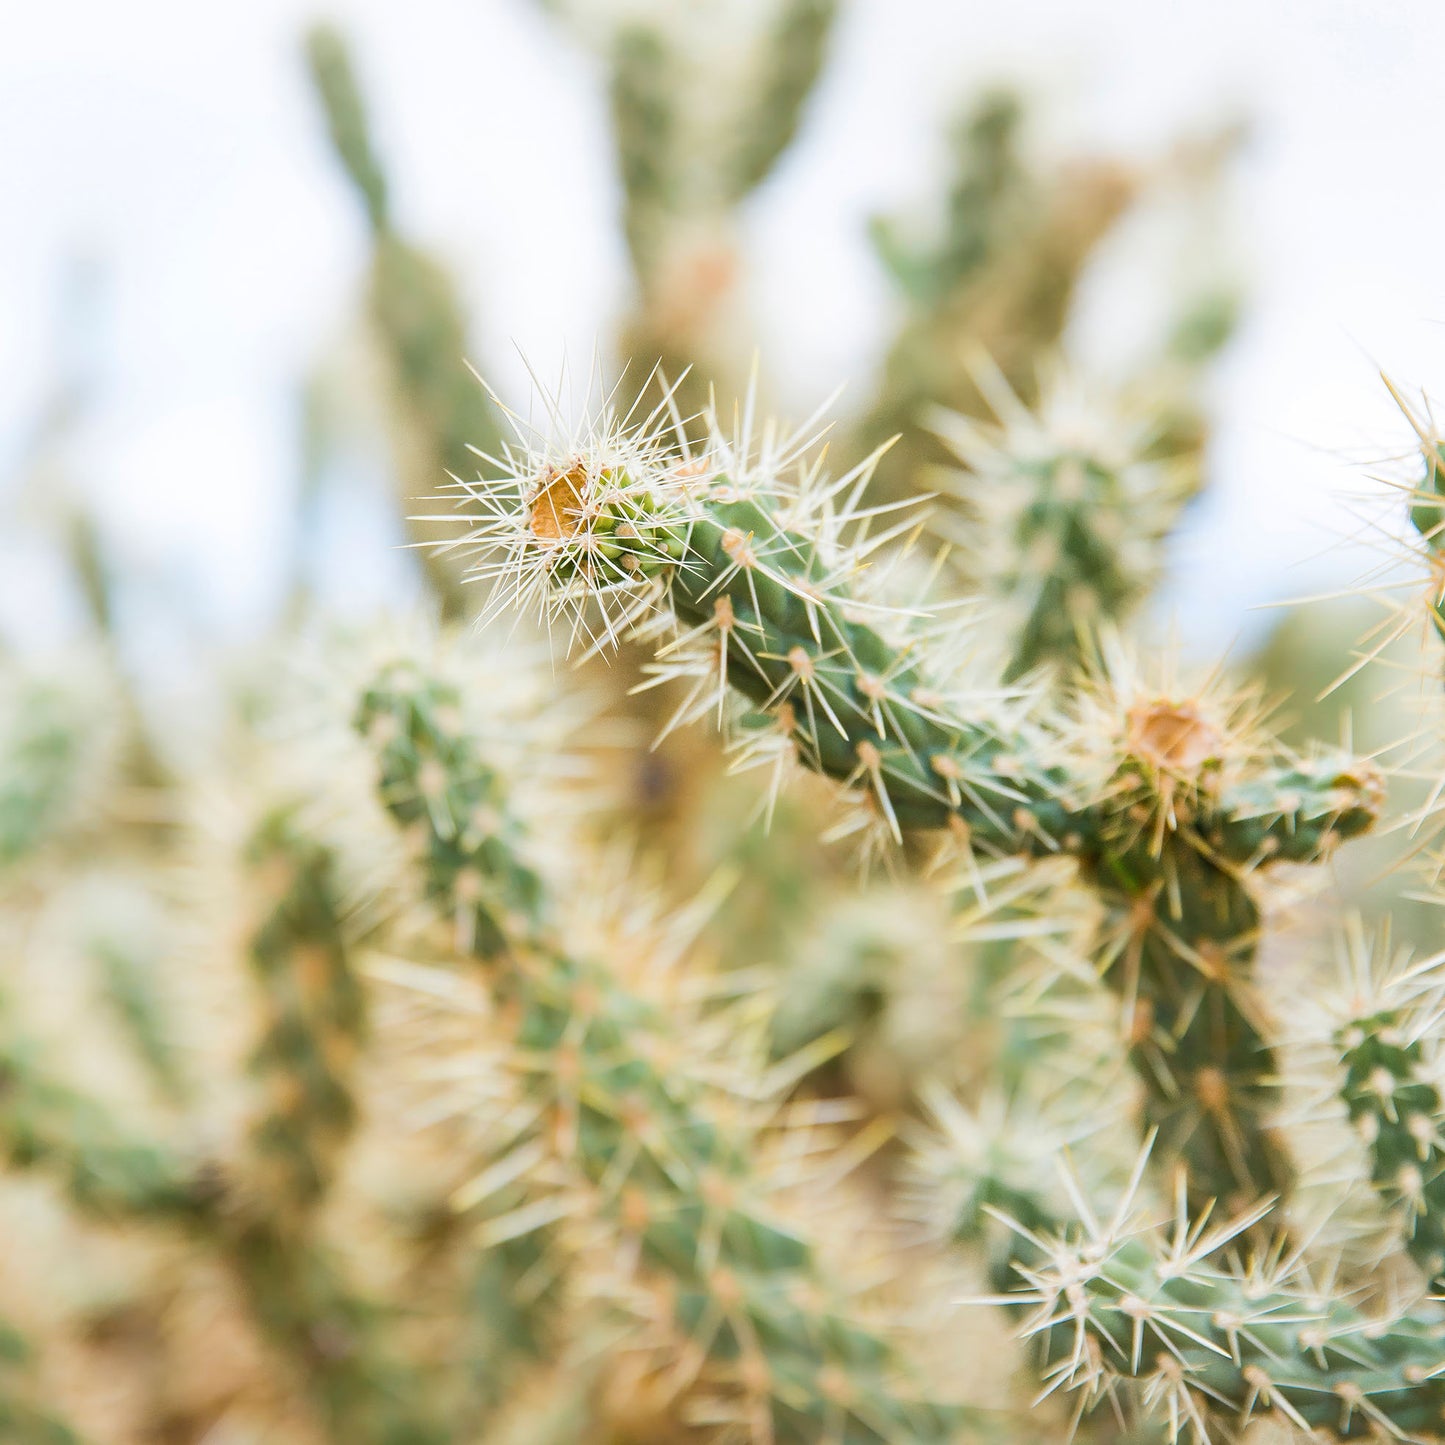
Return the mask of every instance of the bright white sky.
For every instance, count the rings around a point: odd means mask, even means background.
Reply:
[[[1251,605],[1348,581],[1364,563],[1334,539],[1353,526],[1340,499],[1369,487],[1352,463],[1401,447],[1402,430],[1374,369],[1445,395],[1445,189],[1438,178],[1445,127],[1445,7],[1436,0],[1120,0],[1108,5],[1029,0],[983,6],[947,0],[853,0],[807,136],[747,217],[758,343],[783,404],[799,412],[842,381],[861,399],[893,302],[862,235],[867,214],[925,202],[936,191],[941,132],[959,97],[995,76],[1018,77],[1046,98],[1045,131],[1080,149],[1097,144],[1138,156],[1230,107],[1255,117],[1255,140],[1239,173],[1237,262],[1252,285],[1252,315],[1220,375],[1214,494],[1179,547],[1180,580],[1168,598],[1190,643],[1217,648],[1251,626]],[[77,454],[117,544],[178,592],[193,592],[195,617],[236,634],[273,604],[297,459],[295,388],[323,340],[342,326],[365,257],[361,220],[328,155],[298,57],[298,35],[316,10],[304,0],[53,0],[8,11],[0,58],[0,485],[9,485],[21,438],[54,377],[56,298],[67,256],[97,256],[107,272],[94,407]],[[329,10],[352,33],[403,223],[449,255],[476,310],[478,353],[505,389],[523,386],[512,342],[545,370],[608,335],[625,282],[599,76],[527,0],[350,0]],[[0,625],[44,618],[56,592],[41,564],[0,541]],[[377,536],[356,536],[355,591],[368,598],[391,585]],[[1107,287],[1083,329],[1108,331]]]

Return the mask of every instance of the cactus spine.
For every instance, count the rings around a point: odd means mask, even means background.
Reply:
[[[1408,1440],[1438,1433],[1445,1424],[1445,1377],[1440,1326],[1429,1320],[1368,1316],[1344,1300],[1315,1294],[1307,1279],[1244,1274],[1208,1263],[1227,1244],[1238,1226],[1190,1227],[1182,1221],[1166,1239],[1115,1220],[1105,1227],[1039,1243],[1042,1257],[1036,1265],[1019,1265],[1031,1289],[1013,1298],[1034,1307],[1022,1333],[1042,1340],[1046,1379],[1054,1386],[1080,1391],[1086,1406],[1128,1391],[1149,1414],[1165,1419],[1171,1439],[1208,1440],[1221,1419],[1229,1429],[1242,1429],[1256,1416],[1275,1412],[1303,1430],[1325,1429],[1344,1439],[1383,1433]]]

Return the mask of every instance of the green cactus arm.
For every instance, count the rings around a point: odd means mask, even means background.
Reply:
[[[210,1161],[123,1129],[101,1102],[48,1076],[36,1045],[7,1031],[0,1039],[0,1156],[11,1168],[42,1170],[57,1177],[76,1210],[118,1223],[175,1224],[228,1267],[257,1326],[297,1369],[337,1439],[375,1445],[441,1445],[448,1436],[433,1420],[425,1380],[388,1348],[384,1312],[350,1285],[340,1262],[314,1235],[309,1217],[329,1181],[354,1113],[349,1079],[363,1016],[341,937],[341,912],[329,853],[301,837],[284,811],[267,818],[252,840],[249,862],[264,882],[268,902],[248,949],[252,968],[270,1008],[252,1064],[268,1087],[251,1136],[252,1160]]]
[[[1122,401],[1086,397],[1078,385],[1063,378],[1048,388],[1035,411],[1025,407],[993,362],[979,355],[973,369],[975,382],[999,419],[994,425],[956,414],[940,415],[934,428],[963,468],[942,472],[939,487],[948,504],[938,512],[933,526],[954,545],[954,565],[969,590],[995,602],[1010,645],[1005,677],[1013,679],[1048,664],[1069,674],[1097,656],[1099,632],[1124,621],[1150,590],[1161,568],[1163,547],[1197,481],[1188,458],[1153,454],[1157,420],[1143,411],[1132,415]]]
[[[306,52],[313,83],[322,102],[333,146],[364,202],[373,229],[380,233],[388,228],[388,205],[386,177],[371,142],[366,111],[344,36],[332,26],[315,26],[306,37]]]
[[[1335,1035],[1343,1073],[1340,1094],[1370,1153],[1372,1182],[1384,1202],[1401,1215],[1407,1248],[1437,1292],[1445,1293],[1445,1106],[1426,1059],[1422,1015],[1416,1010],[1395,1007],[1352,1020]]]
[[[1383,383],[1417,437],[1421,470],[1410,481],[1408,494],[1410,523],[1421,538],[1420,560],[1424,564],[1426,588],[1423,601],[1427,618],[1438,639],[1445,640],[1445,445],[1427,407],[1421,412],[1389,377],[1382,374]],[[1403,628],[1386,633],[1388,641],[1404,632]],[[1368,655],[1376,656],[1381,643]]]
[[[952,1438],[957,1413],[911,1397],[889,1344],[833,1306],[809,1242],[770,1217],[752,1168],[750,1131],[730,1123],[719,1091],[690,1077],[676,1056],[676,1023],[625,989],[608,967],[568,955],[555,941],[549,900],[537,874],[515,852],[520,839],[501,784],[463,720],[454,690],[404,664],[385,671],[363,695],[356,722],[378,751],[381,797],[401,825],[422,831],[426,889],[435,903],[470,930],[473,950],[497,969],[496,985],[515,1019],[514,1067],[546,1109],[545,1138],[587,1182],[596,1208],[634,1245],[647,1276],[668,1286],[672,1315],[733,1407],[763,1411],[774,1440],[800,1445],[828,1436],[857,1443]]]
[[[0,1156],[14,1170],[40,1169],[57,1177],[74,1207],[85,1213],[118,1220],[135,1216],[188,1220],[203,1215],[210,1203],[198,1162],[184,1152],[125,1130],[100,1101],[53,1078],[44,1067],[42,1046],[8,1028],[8,1022],[0,1041]]]
[[[1424,559],[1428,570],[1427,612],[1438,638],[1445,639],[1445,444],[1430,419],[1422,416],[1388,377],[1381,377],[1386,387],[1417,436],[1422,469],[1411,490],[1409,516],[1412,525],[1422,538]]]
[[[1021,109],[1017,96],[1001,93],[987,97],[957,130],[955,170],[944,236],[932,250],[909,254],[887,222],[874,222],[875,245],[912,303],[888,354],[879,391],[860,432],[865,447],[902,432],[902,440],[883,461],[873,487],[876,497],[910,496],[932,486],[930,467],[948,458],[936,441],[917,428],[932,405],[970,414],[986,413],[987,405],[976,384],[968,358],[977,350],[993,356],[1016,389],[1031,399],[1040,357],[1054,348],[1067,319],[1077,280],[1095,247],[1131,201],[1138,182],[1120,167],[1105,163],[1077,164],[1053,176],[1039,176],[1022,162],[1018,143]]]
[[[1373,1316],[1362,1311],[1348,1294],[1317,1289],[1297,1255],[1283,1268],[1243,1270],[1225,1262],[1241,1235],[1264,1217],[1260,1209],[1212,1229],[1190,1219],[1181,1187],[1175,1224],[1165,1230],[1146,1223],[1136,1197],[1144,1173],[1142,1155],[1112,1217],[1095,1216],[1070,1161],[1059,1180],[1061,1152],[1047,1124],[1011,1111],[969,1111],[940,1090],[931,1099],[937,1127],[922,1137],[915,1154],[915,1194],[919,1215],[946,1237],[987,1246],[996,1295],[988,1304],[1009,1306],[1021,1338],[1037,1348],[1046,1388],[1077,1391],[1083,1414],[1126,1409],[1162,1424],[1170,1440],[1233,1438],[1255,1417],[1275,1413],[1298,1427],[1342,1439],[1384,1434],[1403,1439],[1433,1438],[1445,1425],[1445,1323],[1436,1312]],[[1099,1164],[1098,1149],[1079,1152]]]
[[[381,1311],[349,1287],[329,1252],[275,1222],[227,1185],[224,1174],[177,1151],[132,1138],[116,1127],[97,1102],[37,1075],[32,1051],[7,1041],[0,1045],[0,1154],[10,1168],[43,1170],[58,1177],[76,1209],[114,1223],[137,1222],[157,1227],[174,1222],[228,1266],[258,1327],[298,1370],[340,1440],[379,1445],[442,1445],[448,1436],[426,1420],[425,1389],[408,1368],[389,1354],[380,1340]]]
[[[480,518],[469,543],[485,554],[474,574],[499,585],[499,602],[571,617],[582,631],[589,600],[602,604],[602,641],[649,619],[672,619],[691,653],[662,631],[659,646],[725,680],[782,730],[806,766],[866,791],[894,828],[965,828],[976,843],[995,852],[1110,854],[1128,808],[1070,773],[1057,733],[1026,718],[993,719],[982,698],[952,695],[942,675],[942,644],[928,634],[938,618],[892,615],[862,587],[869,550],[840,542],[847,493],[860,474],[804,489],[788,487],[774,472],[732,479],[719,457],[679,463],[644,440],[623,437],[584,456],[523,458],[515,476],[470,487]],[[1267,792],[1268,769],[1253,769],[1218,795],[1199,790],[1193,832],[1229,864],[1250,864],[1275,854],[1301,860],[1371,826],[1378,804],[1378,780],[1364,764],[1358,773],[1288,767],[1289,791]]]
[[[838,11],[837,0],[782,0],[764,41],[765,56],[757,90],[737,124],[737,136],[728,175],[729,198],[736,203],[763,182],[797,135],[807,100],[813,92],[826,60],[829,42]]]
[[[984,98],[958,126],[954,137],[955,169],[948,200],[944,233],[936,247],[925,253],[905,249],[896,237],[896,225],[879,217],[870,226],[875,247],[891,275],[915,307],[928,308],[986,264],[1010,227],[1010,217],[1028,186],[1018,151],[1018,133],[1023,111],[1018,96],[1002,90]],[[902,369],[902,353],[890,359],[890,372]]]
[[[303,1365],[306,1383],[336,1439],[376,1445],[439,1445],[450,1437],[435,1412],[428,1375],[392,1350],[392,1315],[351,1286],[342,1262],[318,1235],[316,1212],[331,1187],[357,1120],[356,1071],[367,1036],[366,1000],[352,958],[353,947],[335,854],[309,836],[289,806],[268,812],[250,837],[244,860],[261,909],[248,941],[247,960],[262,1010],[259,1033],[248,1062],[261,1096],[249,1134],[249,1165],[240,1203],[218,1221],[219,1243],[246,1295],[253,1317],[276,1345]]]
[[[1084,1229],[1063,1240],[1038,1239],[1039,1263],[1020,1267],[1030,1286],[1015,1298],[1033,1308],[1022,1333],[1039,1341],[1051,1385],[1081,1392],[1086,1405],[1131,1399],[1144,1414],[1163,1420],[1171,1439],[1209,1440],[1215,1434],[1241,1429],[1254,1417],[1275,1413],[1305,1431],[1319,1430],[1341,1439],[1385,1434],[1410,1441],[1438,1435],[1445,1426],[1445,1332],[1437,1318],[1368,1316],[1344,1298],[1317,1295],[1306,1282],[1244,1275],[1205,1262],[1225,1244],[1233,1230],[1180,1230],[1166,1246],[1152,1234],[1114,1225],[1104,1230]]]
[[[636,22],[622,27],[611,44],[609,95],[613,133],[623,194],[623,230],[636,276],[644,287],[652,273],[667,221],[679,203],[678,139],[681,122],[675,83],[676,62],[663,32],[656,27]]]
[[[252,1127],[252,1143],[276,1209],[284,1214],[314,1208],[327,1190],[357,1117],[353,1075],[366,1035],[365,999],[351,959],[332,853],[303,836],[288,811],[280,810],[262,821],[248,848],[249,869],[266,894],[266,914],[249,939],[248,962],[262,1005],[263,1025],[248,1065],[260,1083],[265,1103]]]
[[[1028,1288],[1019,1267],[1039,1261],[1038,1238],[1058,1233],[1069,1211],[1056,1182],[1055,1165],[1066,1143],[1039,1111],[1026,1108],[1022,1101],[990,1093],[971,1108],[934,1080],[922,1090],[924,1121],[913,1125],[904,1198],[909,1211],[934,1239],[968,1247],[981,1253],[993,1288],[1003,1295]]]

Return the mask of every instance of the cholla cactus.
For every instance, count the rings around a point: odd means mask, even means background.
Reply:
[[[1381,1434],[1404,1439],[1434,1438],[1445,1423],[1445,1371],[1440,1364],[1445,1322],[1425,1311],[1363,1310],[1297,1251],[1248,1249],[1244,1237],[1261,1222],[1266,1206],[1212,1227],[1189,1214],[1183,1177],[1177,1177],[1175,1217],[1166,1228],[1144,1190],[1145,1150],[1122,1187],[1107,1188],[1104,1174],[1086,1184],[1045,1119],[992,1108],[970,1113],[942,1091],[931,1099],[938,1130],[921,1138],[915,1201],[932,1228],[970,1243],[987,1239],[997,1297],[985,1302],[1021,1313],[1020,1336],[1037,1350],[1045,1394],[1064,1389],[1078,1394],[1076,1420],[1101,1407],[1162,1423],[1170,1440],[1234,1438],[1259,1416],[1275,1415],[1306,1431],[1327,1431],[1335,1439]],[[1102,1164],[1111,1151],[1099,1148],[1103,1118],[1077,1123],[1070,1132],[1080,1156]],[[1113,1193],[1119,1201],[1107,1215],[1090,1202]]]
[[[308,37],[308,53],[312,74],[337,154],[364,202],[374,241],[369,290],[371,317],[393,390],[398,460],[405,489],[404,508],[413,542],[432,544],[447,533],[430,520],[413,516],[416,501],[433,496],[446,474],[470,472],[470,447],[492,445],[496,435],[495,418],[466,366],[467,324],[453,282],[439,263],[399,234],[392,220],[385,175],[370,141],[366,114],[344,40],[336,30],[318,26]],[[463,606],[455,570],[443,551],[431,544],[422,553],[428,580],[446,615],[459,616]]]
[[[534,608],[603,646],[639,629],[655,636],[662,666],[696,681],[684,711],[696,715],[724,709],[730,687],[753,706],[748,747],[772,746],[850,790],[896,841],[908,830],[945,830],[969,852],[1073,857],[1106,906],[1100,961],[1129,1005],[1133,1050],[1169,1151],[1188,1145],[1197,1198],[1249,1196],[1282,1182],[1279,1150],[1263,1130],[1272,1070],[1248,982],[1259,929],[1258,872],[1268,863],[1316,861],[1371,825],[1381,805],[1378,777],[1368,764],[1338,755],[1291,758],[1257,735],[1239,709],[1119,680],[1066,719],[951,676],[936,613],[891,603],[866,566],[908,521],[872,537],[857,500],[870,475],[867,463],[831,482],[803,459],[804,442],[765,430],[755,443],[749,401],[738,437],[717,427],[700,447],[678,434],[674,451],[650,424],[626,429],[606,415],[585,439],[508,453],[497,481],[470,486],[478,577],[497,585],[500,604]]]
[[[260,885],[268,894],[267,913],[250,941],[249,960],[265,1005],[266,1021],[249,1064],[262,1083],[268,1104],[253,1126],[253,1144],[269,1175],[268,1191],[280,1212],[310,1210],[321,1200],[335,1170],[337,1154],[353,1127],[356,1109],[351,1080],[365,1029],[365,1003],[351,963],[331,855],[299,834],[293,821],[283,810],[264,821],[251,842],[251,864]]]
[[[381,796],[400,824],[419,830],[426,890],[433,901],[460,921],[472,950],[495,969],[495,986],[516,1018],[513,1064],[540,1105],[539,1138],[590,1186],[585,1197],[671,1308],[673,1329],[703,1376],[703,1393],[719,1393],[750,1438],[803,1444],[825,1438],[872,1442],[949,1439],[958,1414],[910,1393],[890,1345],[835,1302],[806,1237],[771,1215],[764,1183],[752,1173],[758,1142],[736,1100],[690,1076],[669,1037],[668,1021],[605,966],[563,949],[542,879],[520,856],[503,785],[464,726],[458,694],[404,664],[384,672],[364,694],[356,722],[379,751]]]
[[[904,440],[881,466],[878,487],[888,497],[917,493],[929,463],[942,459],[936,445],[918,428],[934,406],[974,414],[982,401],[971,374],[969,356],[980,349],[992,356],[1016,389],[1032,402],[1036,362],[1055,347],[1070,313],[1074,291],[1085,264],[1137,194],[1142,177],[1124,166],[1104,160],[1079,162],[1044,176],[1026,162],[1020,136],[1024,108],[1017,95],[1000,91],[985,98],[955,131],[955,172],[941,236],[932,247],[908,246],[894,223],[874,222],[874,239],[882,259],[907,299],[909,310],[888,355],[877,398],[861,432],[870,447],[901,431]]]
[[[992,361],[980,356],[974,374],[1002,425],[995,429],[960,415],[940,416],[936,429],[967,470],[952,474],[944,494],[957,499],[936,525],[959,548],[960,569],[971,590],[998,601],[1013,650],[1005,675],[1014,678],[1046,663],[1076,668],[1094,653],[1100,628],[1122,623],[1151,587],[1161,567],[1161,551],[1197,481],[1190,456],[1160,456],[1155,452],[1156,419],[1119,417],[1110,427],[1106,409],[1066,386],[1048,394],[1037,415],[1026,409]]]
[[[1438,1041],[1445,990],[1441,955],[1413,961],[1408,950],[1392,949],[1387,936],[1372,944],[1357,922],[1346,938],[1344,987],[1338,993],[1329,1043],[1336,1060],[1336,1089],[1369,1155],[1371,1179],[1381,1199],[1396,1218],[1407,1249],[1434,1291],[1445,1294],[1445,1109],[1439,1089]]]
[[[1316,1285],[1296,1263],[1247,1271],[1213,1262],[1256,1218],[1251,1216],[1209,1229],[1180,1213],[1168,1233],[1141,1223],[1126,1200],[1114,1217],[1103,1221],[1090,1216],[1062,1238],[1028,1235],[1040,1255],[1039,1263],[1019,1266],[1031,1288],[1007,1299],[1034,1306],[1022,1333],[1040,1339],[1049,1384],[1081,1392],[1081,1409],[1104,1399],[1133,1402],[1166,1421],[1170,1437],[1208,1441],[1214,1433],[1242,1429],[1258,1416],[1275,1413],[1305,1431],[1321,1428],[1343,1439],[1383,1432],[1407,1440],[1438,1434],[1445,1422],[1445,1385],[1440,1324],[1407,1316],[1371,1316]]]
[[[1419,438],[1423,473],[1414,483],[1411,499],[1410,520],[1423,540],[1429,575],[1427,606],[1432,624],[1441,638],[1445,639],[1445,564],[1445,510],[1445,445],[1431,421],[1423,417],[1387,379],[1386,384]]]
[[[738,47],[736,8],[696,6],[681,23],[638,15],[621,22],[606,43],[612,128],[623,195],[623,226],[638,292],[636,311],[623,326],[622,354],[662,363],[680,382],[688,411],[705,403],[708,384],[727,363],[727,340],[719,334],[741,274],[735,212],[772,172],[800,129],[808,100],[823,69],[838,8],[835,0],[778,0],[765,11],[751,45]],[[725,78],[717,73],[719,55],[738,58]]]
[[[651,374],[631,412],[611,398],[571,436],[498,438],[495,407],[466,374],[460,304],[436,262],[401,238],[343,44],[324,28],[309,39],[313,79],[370,228],[372,337],[389,373],[407,492],[444,495],[415,529],[446,610],[459,617],[468,555],[480,610],[535,619],[615,681],[582,695],[534,642],[377,628],[271,652],[244,679],[201,680],[200,714],[121,683],[124,581],[86,524],[65,542],[109,664],[12,685],[0,710],[0,948],[0,1153],[5,1302],[0,1334],[0,1435],[34,1445],[226,1440],[339,1445],[884,1445],[971,1440],[1224,1440],[1266,1426],[1339,1438],[1445,1439],[1445,1138],[1439,968],[1346,935],[1354,971],[1322,1015],[1313,914],[1337,847],[1375,827],[1384,803],[1376,768],[1344,750],[1282,748],[1253,697],[1138,663],[1124,636],[1201,471],[1200,371],[1233,318],[1212,291],[1103,400],[1054,389],[1074,284],[1117,215],[1161,181],[1194,196],[1224,148],[1144,166],[1039,166],[1024,150],[1018,101],[993,96],[964,131],[942,239],[921,249],[876,228],[907,311],[862,435],[939,420],[957,455],[926,433],[825,474],[816,417],[795,432],[762,423],[755,386],[724,427],[702,397],[734,347],[741,208],[777,168],[805,117],[839,8],[830,0],[775,0],[746,35],[731,6],[601,21],[638,306],[622,343]],[[631,684],[687,773],[665,806],[617,784],[638,762],[609,722]],[[1439,634],[1441,444],[1413,411],[1425,467],[1411,494]],[[310,466],[303,557],[326,520]],[[855,882],[841,839],[889,875]],[[165,767],[137,759],[132,704]],[[943,507],[879,501],[939,488]]]

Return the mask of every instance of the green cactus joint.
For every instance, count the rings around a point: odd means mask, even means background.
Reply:
[[[123,936],[109,936],[97,939],[90,948],[99,972],[102,996],[113,1011],[160,1096],[175,1106],[186,1102],[191,1088],[177,1047],[152,960]]]
[[[278,1204],[305,1210],[320,1200],[334,1172],[337,1153],[351,1133],[357,1115],[351,1076],[367,1030],[363,992],[351,965],[330,851],[301,836],[284,809],[268,818],[255,833],[249,851],[250,868],[268,894],[269,911],[250,939],[249,962],[264,1004],[265,1025],[250,1060],[251,1071],[264,1083],[267,1103],[253,1130],[253,1145],[273,1177]]]
[[[349,1079],[365,1017],[342,937],[340,908],[330,852],[299,834],[288,810],[270,814],[253,836],[247,859],[268,894],[264,914],[252,937],[249,958],[267,1008],[267,1019],[251,1064],[269,1088],[251,1135],[251,1161],[207,1161],[184,1150],[130,1134],[100,1102],[48,1077],[34,1042],[9,1033],[0,1038],[0,1153],[12,1168],[43,1170],[58,1178],[76,1209],[111,1223],[181,1224],[195,1244],[213,1253],[229,1268],[256,1323],[295,1367],[337,1438],[373,1445],[442,1445],[450,1436],[431,1420],[431,1402],[423,1379],[386,1347],[386,1314],[350,1287],[330,1250],[314,1237],[312,1216],[334,1172],[338,1154],[355,1118]]]
[[[986,1303],[1008,1307],[1039,1354],[1044,1391],[1077,1391],[1080,1416],[1120,1417],[1123,1411],[1161,1424],[1167,1440],[1237,1438],[1256,1416],[1276,1414],[1303,1430],[1326,1430],[1342,1439],[1382,1433],[1414,1441],[1445,1425],[1445,1322],[1425,1312],[1369,1315],[1339,1291],[1321,1291],[1296,1254],[1283,1263],[1266,1251],[1246,1270],[1233,1262],[1240,1239],[1265,1219],[1266,1205],[1212,1228],[1191,1216],[1178,1179],[1175,1220],[1166,1230],[1152,1224],[1156,1206],[1137,1202],[1149,1150],[1141,1151],[1121,1201],[1111,1216],[1097,1216],[1085,1201],[1103,1191],[1085,1187],[1070,1164],[1058,1180],[1061,1144],[1039,1118],[996,1106],[972,1112],[940,1088],[928,1099],[936,1126],[915,1150],[915,1186],[919,1216],[949,1238],[987,1246],[991,1279],[999,1294]]]
[[[1002,421],[997,427],[956,414],[940,414],[934,428],[964,469],[942,473],[939,490],[947,503],[935,515],[933,527],[953,545],[954,564],[968,590],[996,602],[1010,649],[1005,675],[1011,681],[1048,664],[1067,679],[1097,657],[1099,633],[1124,622],[1153,586],[1161,564],[1163,545],[1199,481],[1187,450],[1175,457],[1157,452],[1157,419],[1119,414],[1102,424],[1110,409],[1066,386],[1051,388],[1036,414],[1025,407],[996,367],[980,356],[973,367],[975,382]]]
[[[1425,477],[1419,485],[1410,514],[1412,523],[1425,541],[1431,563],[1431,590],[1428,605],[1431,622],[1440,638],[1445,639],[1445,443],[1434,440],[1421,449],[1425,465]]]
[[[709,1364],[712,1382],[738,1410],[762,1410],[779,1445],[809,1445],[823,1433],[861,1445],[897,1440],[946,1441],[960,1420],[959,1412],[912,1397],[890,1344],[833,1306],[809,1243],[762,1208],[750,1134],[722,1121],[737,1111],[668,1061],[675,1023],[623,988],[607,968],[566,954],[554,939],[543,882],[512,850],[519,840],[502,788],[477,740],[465,731],[455,690],[404,665],[384,672],[362,697],[356,723],[379,753],[381,797],[401,825],[426,829],[425,868],[427,893],[444,912],[474,920],[475,951],[497,970],[496,987],[516,1013],[515,1063],[547,1109],[543,1136],[600,1196],[596,1206],[639,1251],[643,1270],[668,1286],[673,1320]]]
[[[1275,1413],[1304,1431],[1327,1430],[1340,1439],[1385,1435],[1412,1440],[1436,1436],[1445,1426],[1445,1340],[1437,1323],[1405,1317],[1372,1318],[1341,1298],[1317,1298],[1307,1284],[1234,1273],[1206,1263],[1231,1237],[1233,1226],[1211,1232],[1183,1227],[1163,1246],[1149,1234],[1115,1228],[1086,1237],[1041,1241],[1042,1260],[1020,1267],[1031,1288],[1013,1298],[1034,1308],[1022,1332],[1040,1341],[1047,1384],[1079,1391],[1086,1407],[1128,1396],[1146,1417],[1162,1418],[1171,1440],[1208,1441],[1223,1421],[1240,1431],[1256,1416]]]
[[[838,13],[837,0],[784,0],[767,36],[760,83],[748,107],[745,122],[736,125],[737,142],[729,170],[730,200],[740,201],[766,179],[798,133],[805,106],[824,68],[829,41]]]
[[[624,201],[623,229],[637,274],[647,275],[656,256],[667,220],[679,203],[678,99],[673,78],[674,59],[665,36],[655,27],[632,23],[620,29],[612,46],[609,98]]]
[[[1351,1022],[1336,1034],[1344,1072],[1341,1095],[1370,1152],[1372,1180],[1383,1201],[1402,1216],[1407,1247],[1436,1292],[1445,1292],[1445,1113],[1439,1091],[1427,1072],[1424,1046],[1406,1011],[1389,1009]]]

